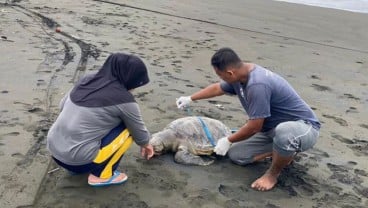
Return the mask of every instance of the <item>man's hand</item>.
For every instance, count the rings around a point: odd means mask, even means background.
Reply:
[[[217,144],[214,149],[214,152],[218,155],[225,156],[228,151],[230,147],[232,144],[228,139],[228,137],[224,137],[219,140],[218,140]]]
[[[192,101],[191,97],[189,96],[183,96],[181,97],[176,100],[176,104],[179,109],[183,109],[188,106],[189,106],[189,105]]]
[[[154,150],[151,144],[148,144],[142,147],[141,148],[141,153],[142,157],[143,157],[148,160],[154,155]]]

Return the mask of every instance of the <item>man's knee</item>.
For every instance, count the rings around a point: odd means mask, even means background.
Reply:
[[[318,131],[316,131],[310,126],[304,127],[306,128],[302,128],[295,122],[287,122],[279,124],[276,128],[276,133],[273,142],[274,143],[273,148],[275,150],[282,156],[288,156],[292,155],[296,152],[301,152],[313,147],[316,142],[318,135]]]
[[[230,152],[229,150],[228,155],[231,161],[236,164],[241,165],[245,165],[249,164],[253,162],[253,157],[249,155],[244,154],[244,152],[233,151],[232,152],[230,148]]]

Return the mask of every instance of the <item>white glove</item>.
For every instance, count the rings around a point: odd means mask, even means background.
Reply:
[[[184,109],[185,107],[189,106],[189,105],[192,101],[192,100],[190,96],[182,96],[176,100],[176,104],[179,109]]]
[[[216,146],[215,145],[214,151],[217,155],[221,155],[222,156],[226,155],[226,154],[230,148],[230,147],[232,144],[228,139],[228,137],[224,137],[220,139],[219,139]]]

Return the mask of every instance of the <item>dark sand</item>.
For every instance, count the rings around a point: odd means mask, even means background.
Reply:
[[[89,0],[75,1],[26,1],[18,0],[11,4],[0,3],[0,159],[2,163],[0,171],[0,207],[247,207],[368,207],[368,185],[368,109],[368,26],[368,15],[264,0],[201,1],[151,0],[106,2]],[[252,190],[249,185],[267,169],[269,161],[245,167],[236,166],[224,158],[207,167],[186,166],[174,163],[171,153],[148,161],[141,159],[135,144],[122,160],[120,169],[129,175],[129,181],[124,185],[105,188],[93,188],[88,186],[86,176],[72,176],[55,165],[45,147],[45,135],[58,113],[57,105],[60,99],[81,75],[97,70],[109,53],[121,51],[136,54],[143,58],[149,69],[151,80],[150,84],[134,92],[140,105],[145,122],[152,133],[160,130],[168,123],[187,114],[176,109],[175,98],[190,94],[203,87],[218,80],[209,63],[210,58],[216,49],[225,46],[233,47],[245,61],[251,61],[266,67],[284,76],[313,108],[323,124],[319,140],[314,149],[298,155],[296,162],[284,171],[276,187],[271,191],[263,193]],[[193,103],[192,114],[219,119],[232,128],[240,127],[247,118],[236,97],[223,97]],[[55,33],[56,26],[61,28],[61,33]]]

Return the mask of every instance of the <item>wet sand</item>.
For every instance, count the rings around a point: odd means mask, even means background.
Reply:
[[[26,1],[18,0],[11,4],[0,3],[0,100],[0,158],[2,165],[0,172],[0,207],[251,207],[368,207],[368,122],[368,95],[367,91],[368,79],[368,21],[367,14],[363,14],[263,0],[205,1],[105,1],[92,0],[72,1]],[[281,176],[278,184],[272,191],[261,193],[251,189],[249,185],[267,169],[269,161],[244,167],[233,165],[226,157],[207,167],[187,166],[174,163],[172,154],[156,157],[149,161],[141,159],[135,144],[121,161],[120,169],[129,175],[129,181],[124,185],[98,189],[87,186],[87,176],[72,176],[55,165],[45,147],[45,136],[58,112],[57,106],[60,99],[80,76],[98,69],[109,53],[121,51],[139,55],[148,66],[151,80],[150,84],[134,92],[147,126],[153,134],[173,120],[189,114],[176,110],[175,98],[190,94],[203,87],[218,80],[210,65],[210,58],[216,49],[225,46],[232,47],[246,61],[250,61],[266,67],[284,76],[313,108],[323,124],[320,138],[314,149],[298,155],[297,159]],[[247,118],[236,97],[223,97],[195,102],[192,106],[192,114],[219,119],[232,128],[240,127]],[[57,27],[61,29],[60,33],[54,32]]]

